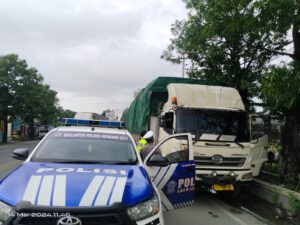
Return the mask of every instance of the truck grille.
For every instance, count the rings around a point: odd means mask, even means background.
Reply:
[[[223,167],[241,167],[245,164],[246,158],[247,157],[224,157],[217,155],[217,157],[216,156],[208,157],[196,156],[194,157],[195,163],[198,166],[202,166]],[[217,158],[218,156],[218,160],[216,160],[214,159]]]

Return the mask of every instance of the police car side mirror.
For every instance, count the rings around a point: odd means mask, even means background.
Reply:
[[[154,156],[153,154],[147,162],[146,165],[149,166],[165,167],[169,165],[170,163],[168,159],[158,154],[154,154]]]
[[[13,150],[12,155],[11,153],[11,157],[18,160],[22,160],[23,161],[27,159],[29,154],[29,149],[27,148],[21,148]]]

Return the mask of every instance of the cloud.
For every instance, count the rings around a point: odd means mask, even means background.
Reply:
[[[17,53],[21,58],[26,59],[29,65],[37,68],[45,78],[45,82],[51,85],[52,89],[58,91],[62,106],[77,111],[93,111],[100,112],[106,108],[124,108],[132,99],[133,91],[144,86],[158,75],[170,75],[177,76],[181,74],[180,66],[175,66],[160,59],[160,55],[167,45],[171,36],[170,31],[170,26],[175,20],[184,18],[186,14],[183,2],[179,0],[108,0],[104,1],[98,0],[53,0],[49,1],[43,0],[11,0],[9,1],[0,1],[0,54]]]

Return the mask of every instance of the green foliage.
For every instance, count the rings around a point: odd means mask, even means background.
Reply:
[[[74,118],[74,117],[76,113],[76,112],[69,110],[65,110],[61,107],[58,107],[58,117],[61,118]]]
[[[25,60],[21,60],[18,56],[14,54],[4,56],[0,57],[0,92],[1,96],[0,101],[0,120],[4,120],[9,116],[14,117],[18,116],[28,123],[32,125],[35,119],[37,119],[43,124],[53,123],[57,118],[59,113],[61,113],[62,109],[58,110],[58,100],[56,96],[57,94],[55,91],[51,90],[50,86],[43,83],[43,78],[35,68],[29,68]]]
[[[270,151],[274,153],[278,153],[282,152],[282,145],[279,143],[270,143],[268,147],[268,151]]]
[[[161,57],[174,63],[180,63],[183,56],[191,60],[192,68],[188,73],[190,77],[205,79],[224,86],[229,86],[237,88],[241,93],[244,100],[258,93],[258,86],[260,79],[264,74],[267,63],[275,53],[282,50],[287,45],[286,36],[287,30],[290,29],[294,17],[293,13],[295,5],[294,0],[206,0],[199,1],[192,0],[185,0],[187,8],[190,10],[187,21],[176,21],[171,28],[174,37],[167,49]]]
[[[263,170],[266,171],[270,172],[271,173],[278,174],[279,172],[279,165],[277,163],[273,163],[271,164],[265,163],[263,166]]]
[[[300,211],[300,201],[296,196],[294,193],[290,193],[289,196],[289,202],[290,208],[289,212],[290,211],[292,215],[298,215],[299,217]]]
[[[261,80],[262,85],[261,90],[262,94],[261,97],[271,110],[273,114],[279,115],[283,117],[289,109],[296,107],[296,104],[299,99],[300,95],[300,72],[295,72],[295,71],[292,65],[285,65],[280,67],[273,67],[270,72],[266,73],[264,78]]]
[[[277,206],[277,207],[282,208],[281,202],[279,200],[279,195],[274,189],[271,193],[272,197],[272,203]]]
[[[0,87],[3,91],[4,97],[2,99],[0,112],[3,117],[10,116],[19,116],[27,122],[34,119],[49,120],[54,114],[56,110],[56,102],[57,104],[56,92],[50,89],[48,85],[43,84],[43,78],[35,68],[29,68],[25,60],[20,60],[17,55],[13,54],[0,57],[0,74],[1,80]]]

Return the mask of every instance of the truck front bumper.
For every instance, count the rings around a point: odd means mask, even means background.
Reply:
[[[228,176],[213,176],[207,175],[209,176],[203,176],[201,182],[202,182],[209,185],[218,184],[223,185],[230,184],[234,184],[236,183],[236,179],[234,177]]]
[[[250,181],[253,179],[252,170],[250,169],[209,169],[197,168],[196,166],[196,180],[204,183],[213,184],[233,184],[237,182],[243,182]]]

